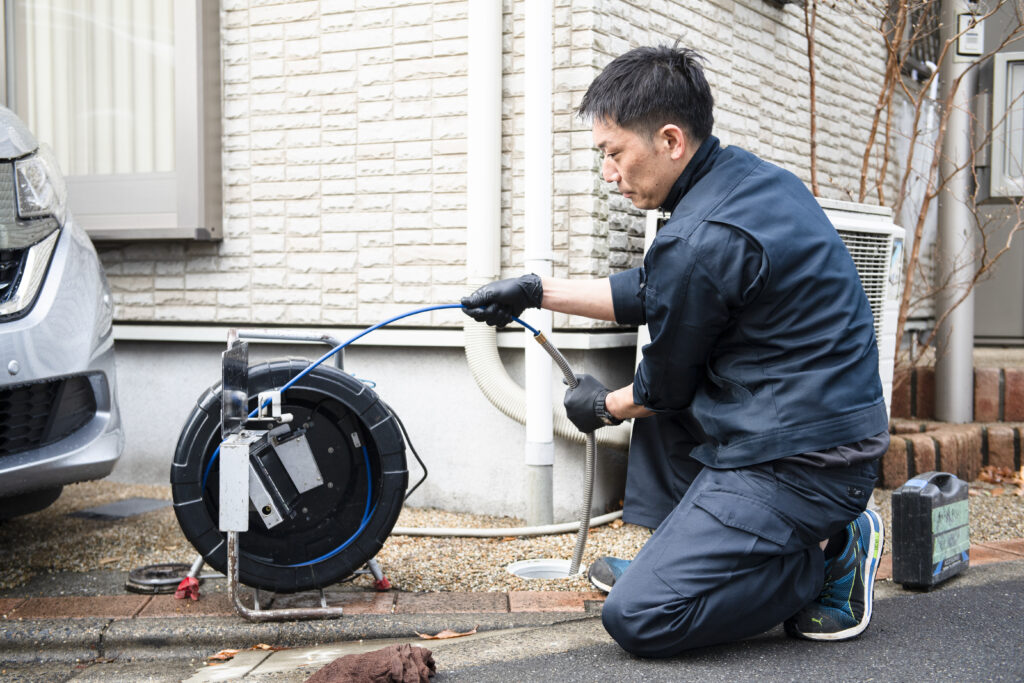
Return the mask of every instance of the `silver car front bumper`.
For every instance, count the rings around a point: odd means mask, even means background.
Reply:
[[[31,312],[21,318],[0,323],[0,426],[0,484],[0,498],[102,477],[110,473],[123,450],[124,439],[117,402],[113,339],[111,333],[112,304],[108,286],[92,244],[70,216],[56,243],[46,277]],[[24,435],[33,428],[51,428],[54,416],[47,417],[26,404],[24,399],[45,385],[61,396],[65,386],[75,386],[78,396],[91,389],[95,409],[74,431],[50,443],[43,439],[39,445],[26,449],[32,438]]]

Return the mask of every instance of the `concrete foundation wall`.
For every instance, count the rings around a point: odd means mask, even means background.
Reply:
[[[479,391],[470,373],[461,348],[353,347],[346,350],[345,369],[360,379],[375,382],[377,393],[390,405],[404,423],[430,474],[409,500],[408,505],[495,515],[525,517],[524,427],[501,414]],[[110,478],[120,482],[166,484],[180,430],[203,392],[220,379],[221,343],[121,342],[116,345],[119,396],[126,433],[126,450]],[[584,447],[556,438],[554,474],[554,520],[575,520],[582,497]],[[616,387],[630,382],[633,348],[595,351],[562,351],[577,372],[592,372]],[[625,453],[599,447],[592,511],[604,513],[621,499],[625,472]],[[286,357],[318,358],[327,346],[298,346],[275,344],[254,344],[250,348],[251,363]],[[503,359],[513,378],[522,383],[522,350],[502,350]],[[422,471],[407,448],[411,484],[417,481]],[[564,388],[557,382],[551,390],[560,402]]]

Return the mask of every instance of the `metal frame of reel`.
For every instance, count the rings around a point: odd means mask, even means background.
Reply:
[[[239,590],[239,533],[248,531],[251,487],[249,454],[251,446],[265,437],[272,430],[265,428],[251,429],[246,426],[252,420],[261,427],[287,424],[291,416],[281,414],[280,391],[262,392],[258,399],[258,415],[250,421],[248,409],[248,343],[240,338],[279,341],[318,342],[337,347],[342,343],[328,335],[312,336],[249,332],[232,329],[228,333],[227,350],[222,353],[221,442],[219,460],[219,529],[227,534],[226,545],[228,593],[233,607],[240,616],[252,622],[337,618],[343,615],[343,608],[328,606],[323,586],[319,587],[320,607],[280,608],[263,608],[260,604],[260,589],[254,588],[253,608],[244,605]],[[366,563],[367,569],[355,573],[371,573],[378,585],[386,585],[387,581],[376,560],[371,557]],[[336,367],[343,369],[342,350],[335,355]],[[202,567],[201,554],[195,563]],[[198,575],[198,568],[194,563],[193,570]]]

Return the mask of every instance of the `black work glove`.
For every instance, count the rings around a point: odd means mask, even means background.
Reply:
[[[605,408],[605,398],[610,391],[598,380],[589,374],[581,374],[576,376],[579,383],[575,388],[570,388],[566,391],[563,402],[569,419],[582,433],[590,433],[603,426],[619,424],[623,421],[614,417]]]
[[[503,327],[522,314],[527,307],[540,308],[543,294],[542,280],[538,275],[532,273],[516,278],[500,280],[485,285],[461,300],[463,312],[478,321],[494,326]]]

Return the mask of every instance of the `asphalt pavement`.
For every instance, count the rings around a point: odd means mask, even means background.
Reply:
[[[7,681],[268,681],[303,681],[337,656],[376,649],[397,642],[411,642],[431,649],[438,666],[436,681],[749,681],[833,680],[936,681],[1024,681],[1024,557],[1009,552],[988,564],[973,567],[929,592],[908,591],[888,580],[877,581],[873,623],[866,633],[852,642],[829,644],[789,639],[779,628],[743,642],[698,650],[670,660],[642,660],[626,654],[605,634],[599,619],[601,600],[593,594],[445,594],[328,592],[329,599],[352,607],[342,618],[329,621],[252,624],[231,613],[221,581],[206,582],[200,602],[176,601],[170,596],[128,596],[118,587],[118,572],[48,577],[0,596],[0,680]],[[447,640],[421,640],[416,633],[435,634],[445,629],[477,633]],[[207,658],[224,648],[239,649],[232,659],[214,666]],[[259,649],[259,644],[289,649]]]
[[[698,650],[673,659],[650,661],[629,656],[603,635],[598,619],[576,622],[550,629],[560,638],[574,641],[570,648],[497,662],[455,667],[438,677],[438,681],[506,682],[511,681],[723,681],[1024,681],[1024,562],[1010,564],[979,567],[929,593],[911,593],[889,584],[880,586],[871,627],[858,639],[840,643],[820,643],[790,639],[779,626],[766,634],[737,643]]]
[[[562,625],[555,630],[560,638],[576,640],[568,649],[453,669],[436,678],[440,681],[471,681],[475,683],[518,681],[730,681],[1024,681],[1024,564],[978,568],[970,582],[958,580],[932,593],[906,595],[888,594],[877,602],[870,627],[859,639],[841,643],[814,643],[787,638],[780,628],[738,643],[692,651],[686,655],[662,660],[642,660],[629,655],[603,637],[597,620]]]

